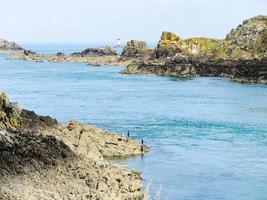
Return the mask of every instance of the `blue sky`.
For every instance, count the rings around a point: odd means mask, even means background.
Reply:
[[[69,43],[112,42],[119,36],[124,42],[130,39],[139,39],[149,41],[158,41],[162,31],[170,31],[174,32],[183,38],[194,36],[206,36],[218,38],[222,38],[233,28],[249,17],[261,14],[267,14],[267,5],[266,0],[1,0],[0,25],[0,38],[4,38],[22,43]]]

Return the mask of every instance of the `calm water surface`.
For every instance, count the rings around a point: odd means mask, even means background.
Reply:
[[[88,123],[96,124],[107,129],[121,133],[130,130],[134,139],[143,139],[151,148],[151,152],[142,157],[135,157],[121,162],[135,168],[142,170],[142,175],[146,184],[151,183],[151,196],[155,193],[161,185],[161,194],[171,200],[267,200],[267,85],[262,85],[233,83],[223,78],[203,78],[183,79],[163,77],[148,75],[122,75],[118,73],[124,67],[95,67],[74,63],[38,63],[27,61],[10,61],[4,60],[5,55],[0,55],[0,88],[8,93],[13,101],[18,101],[22,107],[36,111],[40,114],[53,116],[62,122],[72,118]],[[48,48],[42,47],[37,47],[45,52]]]

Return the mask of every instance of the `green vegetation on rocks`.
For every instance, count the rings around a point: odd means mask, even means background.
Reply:
[[[236,28],[232,29],[230,33],[226,35],[226,38],[221,40],[211,38],[201,37],[196,37],[190,38],[183,40],[175,34],[170,32],[163,32],[160,40],[157,47],[154,51],[153,58],[170,57],[174,56],[178,53],[186,55],[206,55],[220,57],[243,58],[243,59],[260,58],[266,56],[267,52],[267,16],[257,16],[246,20]]]
[[[242,54],[254,57],[262,56],[266,56],[267,50],[267,16],[257,16],[246,20],[240,25],[236,28],[232,29],[230,33],[226,36],[225,40],[227,45],[226,48],[230,55],[231,54],[235,54],[235,56],[242,56]]]

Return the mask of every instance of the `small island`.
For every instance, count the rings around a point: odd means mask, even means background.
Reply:
[[[32,60],[40,62],[46,61],[53,62],[84,62],[90,65],[96,66],[107,65],[122,65],[127,67],[121,73],[129,74],[146,73],[164,76],[189,77],[201,76],[216,77],[226,77],[233,81],[245,83],[258,83],[267,84],[267,16],[257,16],[246,20],[237,27],[231,30],[224,39],[217,39],[201,37],[188,38],[184,40],[175,34],[170,32],[163,32],[156,48],[152,49],[148,47],[145,41],[134,40],[128,41],[121,55],[117,54],[115,50],[108,46],[101,48],[90,48],[86,49],[81,52],[75,52],[69,55],[59,52],[53,55],[48,55],[38,54],[28,50],[16,54],[8,59],[25,60]]]

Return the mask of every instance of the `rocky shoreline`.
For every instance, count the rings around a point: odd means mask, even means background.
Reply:
[[[143,198],[142,183],[140,171],[130,170],[125,167],[111,162],[105,159],[116,157],[125,157],[135,155],[140,155],[148,151],[148,147],[143,145],[143,149],[141,149],[142,144],[136,141],[119,136],[91,125],[87,125],[71,120],[65,124],[60,124],[54,119],[48,116],[40,116],[31,111],[20,109],[16,103],[11,103],[4,92],[0,92],[0,173],[1,177],[0,184],[0,199],[10,200],[19,199],[86,199],[112,200],[114,199],[129,200],[138,200]]]
[[[267,65],[266,61],[267,55],[267,16],[256,16],[244,21],[241,25],[234,29],[221,40],[209,38],[189,38],[184,40],[173,33],[167,32],[163,32],[160,40],[156,48],[149,49],[145,41],[132,40],[127,43],[123,50],[121,55],[117,54],[115,50],[108,46],[101,48],[90,48],[86,49],[81,52],[75,52],[70,55],[66,55],[60,52],[53,55],[45,55],[39,54],[25,50],[23,53],[18,53],[7,59],[22,60],[31,60],[39,62],[83,62],[95,66],[114,66],[121,65],[127,68],[120,73],[127,74],[147,73],[165,76],[190,77],[201,76],[225,77],[237,82],[246,83],[256,83],[267,84]]]
[[[257,59],[247,59],[249,60],[241,59],[237,60],[223,59],[209,59],[205,58],[183,57],[177,57],[172,60],[156,61],[158,62],[151,61],[128,65],[126,69],[120,73],[127,74],[154,74],[162,76],[190,77],[224,77],[228,78],[233,81],[243,83],[254,83],[267,84],[267,58]]]

